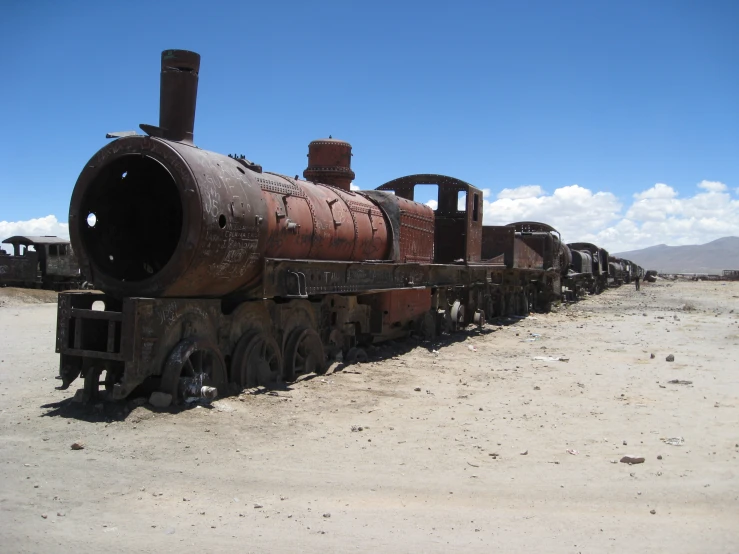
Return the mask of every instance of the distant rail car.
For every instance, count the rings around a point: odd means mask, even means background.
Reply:
[[[69,240],[53,236],[13,236],[2,242],[13,246],[12,255],[0,249],[0,286],[11,286],[57,290],[80,288],[84,280]]]

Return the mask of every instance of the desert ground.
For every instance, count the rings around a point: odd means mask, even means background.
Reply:
[[[188,409],[156,410],[141,400],[86,406],[72,402],[77,382],[67,391],[56,390],[55,309],[54,294],[0,289],[0,517],[0,543],[2,552],[552,552],[727,553],[739,550],[739,282],[656,282],[636,291],[632,284],[559,308],[557,312],[501,321],[428,343],[410,339],[378,348],[364,365],[334,365],[326,376],[306,376],[282,390],[255,390]],[[642,464],[621,463],[622,457],[645,458]]]

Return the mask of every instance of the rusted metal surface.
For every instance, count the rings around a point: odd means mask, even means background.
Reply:
[[[483,226],[482,231],[482,239],[481,254],[482,260],[493,260],[501,258],[504,264],[507,268],[514,268],[514,253],[515,229],[507,226]]]
[[[432,294],[428,288],[419,290],[399,290],[370,295],[360,296],[359,302],[370,306],[372,315],[371,322],[371,333],[379,340],[393,337],[408,332],[409,325],[418,325],[418,321],[431,309]]]
[[[350,186],[355,177],[355,173],[351,169],[352,146],[347,142],[331,138],[313,141],[309,144],[308,165],[303,174],[306,180],[337,187],[346,191],[350,191]]]

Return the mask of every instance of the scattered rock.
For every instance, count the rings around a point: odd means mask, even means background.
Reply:
[[[57,512],[57,516],[60,517],[65,517],[65,513],[61,512]]]
[[[47,519],[48,515],[46,514],[41,514],[41,516],[43,519]]]
[[[153,406],[157,408],[165,408],[171,405],[172,399],[172,395],[162,392],[156,391],[151,394],[149,399],[149,403]]]
[[[654,515],[656,514],[656,510],[655,509],[651,509],[653,510],[650,510],[650,514]]]
[[[524,450],[526,451],[520,452],[520,455],[528,455],[528,450]]]
[[[541,390],[539,386],[535,386],[534,389],[535,390]]]
[[[419,392],[422,390],[421,387],[416,387],[415,386],[414,391]]]
[[[640,464],[645,462],[645,458],[644,457],[640,457],[629,455],[625,455],[627,456],[623,456],[620,460],[621,463],[626,463],[630,465],[635,464]]]
[[[658,460],[662,460],[663,459],[662,455],[658,455],[657,458]]]
[[[623,442],[624,447],[625,446],[627,445],[627,441],[625,439]]]
[[[650,359],[654,359],[655,358],[655,354],[653,353],[650,354]]]
[[[85,444],[82,442],[76,442],[71,445],[71,449],[74,450],[81,450],[85,448]]]
[[[667,356],[666,359],[667,362],[673,362],[674,360],[674,356],[675,355],[671,354]]]
[[[684,443],[684,438],[682,437],[674,437],[672,438],[661,438],[662,441],[669,445],[676,446],[682,446]]]
[[[668,384],[691,385],[694,382],[687,380],[682,380],[675,379],[668,381]]]
[[[254,504],[254,507],[255,509],[259,509],[263,508],[263,505],[259,504]]]
[[[325,518],[330,518],[331,516],[331,514],[329,513],[324,513],[323,516]]]

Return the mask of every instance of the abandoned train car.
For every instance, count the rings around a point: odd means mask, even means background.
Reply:
[[[69,240],[64,239],[54,236],[14,236],[4,240],[3,244],[11,245],[13,249],[12,254],[0,249],[0,286],[11,286],[60,290],[79,288],[84,280]]]

